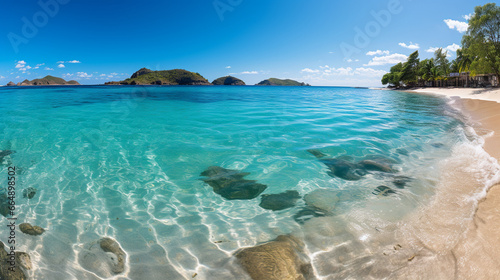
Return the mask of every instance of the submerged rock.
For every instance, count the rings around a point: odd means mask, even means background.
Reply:
[[[310,153],[314,156],[319,159],[320,158],[326,157],[326,155],[320,151],[316,149],[310,149],[306,151]]]
[[[256,182],[255,180],[247,180],[243,178],[251,173],[228,169],[217,166],[210,166],[199,175],[209,177],[209,178],[202,180],[213,188],[214,192],[229,200],[240,199],[251,199],[255,198],[263,192],[267,187],[267,186]]]
[[[19,225],[19,229],[24,233],[29,235],[36,236],[43,234],[44,231],[46,231],[42,228],[38,226],[32,226],[31,224],[27,223],[23,223]]]
[[[15,271],[9,270],[11,258],[10,254],[9,256],[10,250],[8,253],[5,249],[4,243],[0,242],[0,279],[13,280],[24,280],[28,278],[23,270],[31,270],[32,266],[29,254],[22,252],[15,252],[15,259],[16,266],[20,265],[13,270]],[[19,267],[24,268],[19,270]]]
[[[409,151],[403,148],[400,148],[396,149],[396,152],[402,155],[407,156],[409,155]]]
[[[366,171],[362,169],[356,164],[343,159],[320,159],[321,162],[327,166],[331,170],[326,173],[332,177],[338,177],[343,179],[352,181],[359,180],[365,175],[366,175]]]
[[[398,188],[403,189],[406,185],[406,184],[412,180],[412,178],[405,176],[394,176],[392,183]]]
[[[375,171],[385,172],[390,173],[394,172],[392,168],[389,164],[375,161],[376,160],[363,160],[358,163],[358,164],[366,170]]]
[[[299,279],[303,280],[310,279],[314,279],[314,275],[310,261],[304,251],[304,244],[295,237],[287,235],[280,235],[275,240],[253,247],[242,249],[236,253],[236,257],[242,266],[247,272],[253,280],[268,280]]]
[[[104,237],[85,246],[85,247],[78,255],[78,262],[83,268],[88,270],[103,278],[110,278],[125,271],[126,258],[126,254],[117,242],[113,238]]]
[[[339,200],[339,197],[337,196],[338,192],[330,190],[324,189],[317,189],[305,195],[304,200],[307,206],[315,208],[321,210],[325,212],[330,212],[334,209],[336,204]]]
[[[442,143],[434,143],[430,145],[436,148],[442,148],[446,146]]]
[[[386,186],[379,186],[371,193],[378,196],[388,196],[388,195],[396,193],[395,191],[390,188]]]
[[[11,154],[15,153],[15,151],[7,150],[2,150],[4,151],[0,151],[0,163],[2,162],[3,158]]]
[[[122,273],[125,269],[125,263],[126,255],[125,253],[117,242],[113,239],[106,237],[105,237],[100,240],[100,246],[105,252],[109,252],[115,254],[117,259],[116,265],[112,266],[112,271],[117,274]]]
[[[31,199],[36,195],[37,189],[32,187],[30,187],[24,190],[23,191],[23,197],[26,198]]]
[[[259,204],[262,208],[275,211],[290,208],[294,206],[297,200],[301,197],[297,191],[293,190],[289,190],[283,193],[275,194],[265,194],[261,196],[261,203]]]
[[[392,168],[392,164],[396,161],[385,157],[376,155],[368,156],[364,159],[358,162],[354,162],[352,158],[347,156],[343,156],[335,158],[324,158],[326,155],[316,149],[306,150],[320,160],[319,161],[326,165],[330,170],[327,174],[333,177],[338,177],[342,179],[352,181],[359,180],[369,172],[367,171],[375,171],[389,173],[393,173],[396,171]]]
[[[293,216],[294,219],[297,223],[302,224],[308,220],[315,217],[323,217],[327,215],[327,213],[323,210],[313,207],[305,207],[302,209]]]
[[[10,213],[9,205],[9,201],[8,197],[6,193],[2,193],[4,194],[0,194],[0,214],[4,216],[5,217],[7,217]]]

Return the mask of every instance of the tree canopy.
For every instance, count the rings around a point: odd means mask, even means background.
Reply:
[[[389,85],[397,87],[402,86],[412,86],[421,81],[433,82],[439,80],[447,80],[450,73],[456,73],[469,72],[473,75],[494,73],[500,82],[500,8],[493,3],[489,3],[482,6],[477,6],[469,21],[469,27],[462,39],[462,48],[457,50],[456,55],[456,59],[450,62],[448,59],[448,52],[441,48],[436,50],[433,58],[420,61],[418,58],[418,51],[416,51],[409,56],[406,62],[397,64],[390,68],[390,72],[384,75],[382,79],[382,85]]]

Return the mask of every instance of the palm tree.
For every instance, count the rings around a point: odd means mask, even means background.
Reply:
[[[457,64],[459,73],[466,72],[468,72],[472,63],[472,59],[471,58],[469,54],[468,56],[467,50],[458,49],[456,54],[457,54],[456,62]]]

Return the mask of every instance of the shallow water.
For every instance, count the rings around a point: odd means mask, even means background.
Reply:
[[[13,150],[17,152],[4,158],[0,170],[0,184],[5,185],[7,181],[6,166],[15,166],[21,171],[18,177],[18,191],[30,187],[38,189],[32,200],[17,196],[17,219],[48,229],[42,236],[34,237],[18,233],[16,239],[20,250],[32,254],[35,279],[99,279],[107,277],[104,272],[98,272],[83,258],[91,244],[105,235],[116,239],[127,254],[126,271],[116,277],[120,279],[189,279],[197,272],[197,279],[243,279],[247,277],[231,256],[240,248],[271,240],[279,235],[292,233],[304,239],[317,277],[336,279],[371,263],[364,256],[374,245],[365,245],[376,232],[395,225],[408,215],[431,201],[440,177],[440,163],[452,156],[454,148],[467,142],[463,123],[455,118],[455,112],[442,99],[399,92],[362,89],[322,87],[266,87],[174,86],[168,87],[83,86],[77,87],[0,88],[0,150]],[[228,200],[215,193],[199,174],[210,166],[218,166],[250,173],[246,178],[268,186],[262,194],[275,194],[294,189],[303,196],[318,188],[336,191],[338,201],[327,217],[311,219],[300,225],[293,216],[306,206],[301,198],[294,207],[278,211],[266,210],[259,206],[260,198],[245,200]],[[375,155],[391,159],[396,173],[370,172],[357,182],[329,176],[327,166],[309,153],[308,149],[317,149],[330,158],[349,156],[353,162]],[[372,194],[382,184],[396,191],[386,196]],[[394,176],[410,177],[403,189],[393,185]],[[4,242],[7,232],[3,227],[0,231],[0,240]]]

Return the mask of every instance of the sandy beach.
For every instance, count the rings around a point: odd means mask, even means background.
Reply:
[[[425,226],[437,227],[428,230],[441,237],[432,238],[424,246],[435,252],[440,252],[442,257],[440,264],[436,263],[430,271],[441,270],[446,275],[454,274],[453,279],[500,279],[500,187],[498,175],[490,177],[490,181],[486,185],[492,186],[480,192],[477,182],[466,176],[477,176],[483,166],[479,166],[473,171],[463,172],[463,168],[452,163],[449,167],[448,174],[453,174],[443,178],[451,183],[443,183],[445,192],[453,191],[457,194],[454,200],[445,195],[440,197],[439,192],[436,201],[428,210],[439,210],[440,218],[431,218],[431,213],[418,217],[416,224],[423,227],[416,229],[425,232]],[[428,88],[412,90],[408,92],[443,95],[455,100],[453,106],[460,109],[471,121],[476,132],[485,139],[483,147],[485,151],[495,159],[497,164],[500,159],[500,89],[459,89]],[[475,211],[473,218],[463,223],[457,224],[453,217],[457,213],[444,207],[463,206],[470,206],[472,202],[463,204],[461,200],[471,195],[479,199],[477,207],[472,207]],[[447,234],[460,235],[457,242],[450,244],[446,242]],[[454,269],[445,268],[454,263]],[[412,225],[412,231],[419,226]],[[463,151],[464,155],[470,151]],[[461,175],[454,171],[460,171]],[[478,153],[478,157],[482,156]]]

